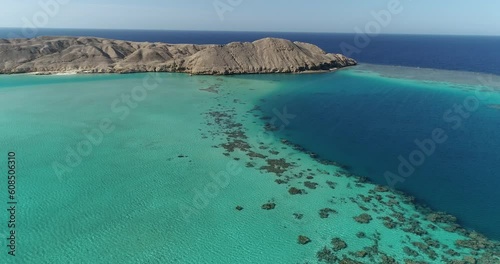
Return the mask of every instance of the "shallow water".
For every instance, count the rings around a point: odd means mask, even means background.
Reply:
[[[330,75],[290,75],[206,77],[177,74],[87,75],[79,76],[2,76],[0,80],[0,148],[15,151],[18,159],[18,243],[16,259],[10,258],[2,252],[1,257],[12,263],[78,263],[82,261],[96,263],[318,263],[317,252],[325,246],[331,247],[331,239],[338,236],[349,246],[334,254],[341,258],[349,252],[367,251],[368,255],[358,261],[377,263],[386,254],[398,260],[412,259],[438,263],[447,259],[460,259],[474,252],[480,255],[497,251],[492,246],[484,251],[455,246],[455,241],[468,239],[467,233],[447,232],[448,223],[433,223],[406,196],[382,189],[351,176],[339,167],[321,163],[289,144],[282,144],[282,133],[291,137],[306,132],[300,122],[314,107],[308,103],[286,101],[287,110],[275,100],[292,96],[329,98],[331,90],[318,92],[309,83],[320,80],[346,92],[337,105],[334,98],[317,103],[327,115],[312,115],[327,123],[332,116],[350,118],[344,111],[350,110],[363,116],[362,106],[370,101],[368,96],[384,95],[398,88],[390,86],[395,80],[380,80],[381,87],[368,94],[364,87],[374,80],[346,70]],[[316,151],[322,155],[342,152],[343,157],[363,160],[368,154],[356,155],[352,143],[339,136],[336,142],[318,142],[333,152]],[[414,242],[438,240],[440,247],[414,257],[403,253],[405,246],[419,251]],[[387,229],[382,218],[397,213],[396,227]],[[341,126],[355,133],[362,122],[351,120]],[[364,225],[352,218],[368,212],[373,219]],[[272,122],[284,132],[264,130],[265,122]],[[305,245],[297,244],[298,235],[308,236],[312,242]],[[276,204],[275,210],[264,210],[260,207],[269,201]],[[326,208],[336,210],[325,218],[320,217],[320,211]],[[262,110],[275,109],[272,114],[260,112],[258,105],[273,106]],[[290,195],[291,186],[302,190],[302,195]],[[69,154],[79,149],[85,153],[79,159]],[[321,128],[316,126],[315,138],[323,140]],[[126,101],[127,95],[136,92],[134,102]],[[292,119],[283,118],[284,111],[297,116]],[[483,111],[488,118],[494,118],[495,112]],[[449,249],[456,250],[458,257],[444,252]],[[141,94],[134,87],[150,87]],[[406,90],[417,94],[417,84]],[[359,232],[366,232],[366,238],[357,238]],[[369,121],[365,128],[377,124]],[[270,165],[274,162],[280,163],[282,167]],[[386,160],[397,159],[390,154]]]

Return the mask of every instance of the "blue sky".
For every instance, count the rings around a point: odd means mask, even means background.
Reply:
[[[402,7],[402,13],[392,15],[391,22],[382,28],[382,33],[437,34],[500,35],[500,1],[496,0],[340,0],[174,0],[25,0],[2,0],[4,7],[0,9],[0,27],[25,27],[30,23],[34,23],[38,17],[40,27],[59,28],[94,28],[139,29],[192,30],[274,31],[325,32],[354,32],[356,27],[363,29],[367,23],[375,20],[372,13],[388,9],[388,4],[392,1],[399,1]],[[44,10],[40,3],[55,3],[59,2],[56,12]],[[219,14],[214,6],[216,2],[220,4]],[[42,13],[48,14],[45,21]],[[224,7],[228,9],[225,12],[221,11]],[[240,3],[233,6],[229,3]]]

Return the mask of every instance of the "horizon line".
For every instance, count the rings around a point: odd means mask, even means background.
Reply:
[[[47,30],[98,30],[109,31],[113,30],[120,31],[162,31],[169,32],[167,31],[188,32],[213,32],[250,33],[286,33],[309,34],[342,34],[355,35],[360,34],[355,32],[336,32],[316,31],[318,32],[310,31],[271,31],[249,30],[209,30],[187,29],[137,29],[115,28],[61,28],[41,27],[36,29]],[[451,33],[447,34],[439,33],[401,33],[398,32],[394,33],[381,33],[377,35],[403,35],[426,36],[472,36],[493,37],[500,37],[500,35],[474,34],[459,34]],[[24,29],[24,27],[0,27],[0,29]]]

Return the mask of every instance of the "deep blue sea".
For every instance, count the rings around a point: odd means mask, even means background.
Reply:
[[[424,156],[422,165],[412,166],[415,170],[407,177],[403,175],[394,187],[416,197],[418,202],[428,205],[433,209],[450,213],[458,217],[460,224],[500,240],[500,214],[498,185],[500,187],[500,137],[498,133],[500,126],[500,110],[487,106],[500,103],[500,93],[481,103],[477,110],[463,118],[454,112],[445,119],[443,115],[455,105],[462,104],[472,91],[453,88],[447,83],[426,83],[366,75],[350,70],[346,70],[321,78],[314,76],[282,76],[272,78],[285,86],[280,91],[266,98],[260,107],[271,117],[275,110],[287,109],[287,113],[294,117],[279,135],[317,154],[322,158],[348,166],[348,170],[358,175],[365,176],[375,183],[390,186],[392,178],[385,178],[386,171],[399,175],[400,156],[409,161],[412,152],[422,150],[414,141],[429,142],[435,129],[440,128],[448,139],[443,144],[425,145],[427,150],[435,150],[428,156]]]
[[[289,90],[267,97],[262,109],[272,114],[274,108],[287,107],[296,117],[281,135],[324,157],[351,166],[353,172],[366,176],[378,183],[385,184],[384,171],[397,169],[399,155],[407,155],[415,148],[414,139],[426,139],[437,126],[448,131],[449,140],[437,149],[435,154],[406,181],[397,186],[435,209],[449,212],[459,217],[461,223],[500,240],[500,214],[498,185],[500,187],[500,135],[500,110],[483,106],[457,130],[450,129],[449,124],[442,120],[442,114],[455,104],[462,102],[471,92],[458,89],[451,89],[430,83],[427,88],[409,83],[360,76],[346,72],[338,72],[334,80],[317,75],[297,76],[277,76],[263,77],[289,84]],[[484,73],[500,75],[500,37],[407,35],[382,35],[371,38],[370,44],[359,53],[351,55],[361,63],[440,69]],[[207,44],[222,44],[234,41],[251,41],[265,37],[278,37],[315,44],[329,52],[340,52],[342,43],[353,44],[356,36],[352,34],[237,32],[157,31],[119,30],[62,30],[45,29],[37,31],[37,35],[58,35],[91,36],[137,41]],[[0,38],[23,34],[20,29],[0,29]]]

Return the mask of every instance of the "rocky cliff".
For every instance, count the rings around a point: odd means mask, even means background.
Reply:
[[[328,54],[315,45],[299,42],[293,42],[283,39],[267,38],[251,42],[235,42],[225,45],[204,45],[134,42],[86,37],[40,37],[32,39],[0,39],[0,73],[6,74],[17,73],[55,73],[66,72],[89,73],[167,72],[181,72],[195,74],[235,74],[258,73],[294,73],[308,71],[318,71],[355,65],[356,61],[339,54]]]

